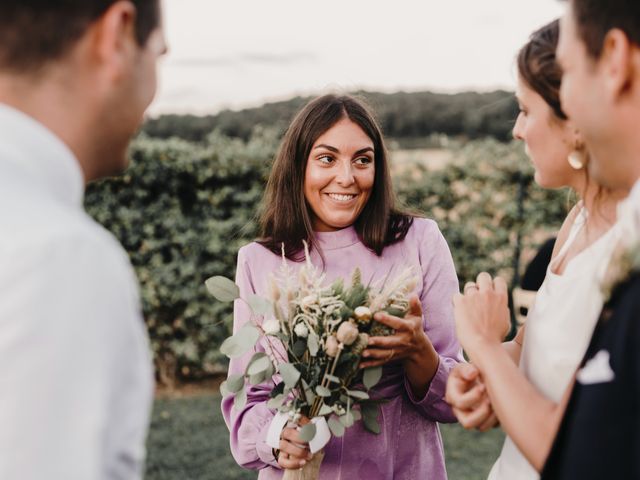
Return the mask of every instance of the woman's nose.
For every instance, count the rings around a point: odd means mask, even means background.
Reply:
[[[512,131],[513,138],[517,140],[523,140],[522,131],[522,114],[519,114],[517,118],[513,128]]]
[[[352,185],[355,181],[353,171],[353,167],[350,161],[345,161],[340,165],[338,174],[336,179],[339,185],[345,187]]]

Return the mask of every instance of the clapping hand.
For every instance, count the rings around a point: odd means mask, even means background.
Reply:
[[[476,350],[479,346],[488,344],[501,343],[511,328],[506,281],[499,277],[493,279],[488,273],[484,272],[478,275],[476,283],[470,282],[465,285],[464,294],[457,294],[454,298],[454,312],[458,339],[469,356],[473,359]]]
[[[467,429],[476,429],[483,432],[497,425],[498,421],[493,411],[491,403],[478,369],[472,364],[461,363],[454,367],[448,378],[445,399],[451,406],[454,414],[462,426]]]

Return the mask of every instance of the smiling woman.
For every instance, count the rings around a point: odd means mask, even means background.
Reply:
[[[393,334],[384,337],[371,336],[359,367],[384,366],[382,378],[373,391],[374,399],[382,401],[379,435],[372,435],[359,421],[341,437],[334,437],[326,445],[319,478],[431,478],[437,480],[447,478],[438,423],[454,421],[453,414],[443,398],[446,381],[453,366],[462,359],[453,325],[452,298],[459,288],[449,249],[435,222],[404,213],[396,208],[383,138],[375,119],[363,103],[350,96],[325,95],[312,101],[300,111],[288,129],[274,163],[267,187],[262,218],[262,239],[239,249],[236,282],[243,298],[258,295],[270,298],[272,273],[285,263],[295,278],[305,273],[300,271],[303,241],[311,246],[309,262],[322,269],[326,285],[348,278],[357,267],[365,284],[384,285],[394,271],[410,267],[418,274],[409,312],[402,318],[389,315],[376,316],[376,320],[393,329]],[[258,385],[247,391],[247,405],[240,410],[234,409],[232,395],[223,399],[222,407],[231,435],[231,450],[237,462],[244,467],[260,470],[259,479],[281,479],[282,469],[298,469],[311,459],[309,445],[299,437],[297,428],[283,428],[278,451],[272,451],[265,439],[275,412],[267,407],[270,385]],[[237,302],[234,311],[234,331],[241,329],[252,317],[245,304]],[[246,372],[250,358],[232,358],[229,367],[229,376]]]

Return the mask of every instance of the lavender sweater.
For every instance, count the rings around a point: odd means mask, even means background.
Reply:
[[[431,480],[446,479],[443,446],[437,422],[454,422],[455,418],[443,398],[448,375],[453,366],[463,359],[455,334],[451,297],[458,291],[458,283],[451,255],[445,240],[434,221],[417,218],[404,240],[385,249],[380,258],[361,244],[353,227],[334,232],[316,234],[325,256],[325,270],[328,283],[339,277],[349,279],[355,267],[360,267],[363,280],[384,278],[390,270],[398,273],[404,265],[414,265],[421,273],[416,292],[420,297],[423,308],[424,328],[440,357],[439,366],[424,398],[414,398],[400,362],[388,364],[385,368],[382,380],[375,388],[378,395],[388,399],[380,414],[381,434],[377,435],[366,432],[359,421],[340,438],[332,438],[326,448],[320,474],[320,479],[412,479],[427,478]],[[259,479],[279,479],[283,473],[265,440],[270,421],[275,413],[266,406],[271,383],[249,388],[247,405],[240,411],[234,410],[231,396],[222,400],[222,411],[230,432],[230,447],[235,460],[243,467],[260,470]],[[280,267],[282,259],[258,244],[253,242],[239,250],[236,279],[244,298],[253,293],[269,296],[269,274]],[[249,320],[250,314],[246,306],[237,300],[234,312],[234,332]],[[229,374],[243,373],[253,352],[230,362]],[[318,251],[311,254],[314,265],[322,265]],[[300,264],[289,262],[298,269]]]

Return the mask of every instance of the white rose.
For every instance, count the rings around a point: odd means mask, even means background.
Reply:
[[[262,328],[266,335],[274,335],[280,332],[280,325],[279,321],[274,319],[271,319],[266,321],[262,324]]]
[[[338,329],[337,334],[337,340],[344,344],[348,346],[354,343],[358,337],[359,333],[358,328],[352,323],[347,321],[342,323]]]
[[[307,327],[302,323],[298,323],[294,328],[294,331],[297,336],[302,338],[306,338],[308,336],[309,332]]]

